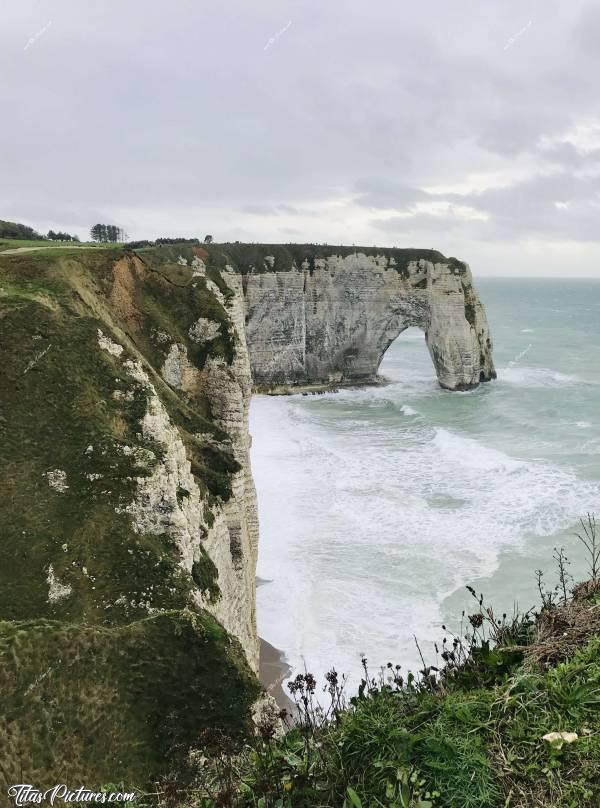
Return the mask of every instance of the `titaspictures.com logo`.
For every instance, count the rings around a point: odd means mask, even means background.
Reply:
[[[47,804],[51,806],[67,804],[110,804],[122,806],[136,802],[136,793],[103,790],[97,791],[81,786],[76,789],[71,789],[65,784],[59,784],[49,789],[42,791],[30,784],[16,784],[9,787],[8,794],[15,806],[42,805]]]

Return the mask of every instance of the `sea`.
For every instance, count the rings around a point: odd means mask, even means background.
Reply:
[[[535,570],[542,570],[546,590],[557,585],[553,548],[564,548],[574,581],[585,578],[585,553],[576,535],[579,519],[592,511],[600,516],[600,281],[484,278],[475,281],[490,322],[498,380],[466,393],[451,393],[438,387],[422,331],[408,328],[390,345],[379,371],[390,383],[318,395],[254,396],[251,405],[252,463],[258,496],[260,531],[257,619],[260,636],[284,653],[292,674],[308,671],[321,678],[332,667],[349,677],[348,688],[355,688],[361,676],[363,654],[373,675],[389,662],[414,670],[421,666],[417,642],[428,665],[436,663],[435,645],[449,629],[460,631],[462,617],[477,607],[466,586],[473,586],[500,614],[532,608],[539,603]]]

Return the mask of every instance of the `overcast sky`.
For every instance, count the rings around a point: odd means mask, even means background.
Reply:
[[[94,221],[119,224],[135,239],[169,235],[202,236],[211,232],[216,240],[299,241],[435,248],[468,261],[476,275],[600,275],[600,3],[580,0],[360,0],[164,0],[2,0],[0,43],[1,172],[0,177],[0,218],[21,221],[42,230],[61,228],[85,237]]]

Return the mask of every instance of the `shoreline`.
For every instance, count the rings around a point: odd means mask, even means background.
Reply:
[[[292,669],[286,660],[283,652],[273,646],[261,637],[260,642],[259,673],[259,680],[265,689],[275,700],[281,709],[286,709],[289,715],[295,715],[295,706],[284,690],[282,684],[285,678],[290,674]]]
[[[286,396],[297,395],[318,395],[330,392],[338,392],[342,389],[359,389],[371,387],[385,386],[394,382],[384,376],[377,375],[376,377],[364,380],[352,380],[328,383],[324,383],[289,385],[254,385],[252,389],[252,395]]]

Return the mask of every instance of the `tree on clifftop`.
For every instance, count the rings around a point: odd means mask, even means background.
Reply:
[[[0,220],[0,237],[4,238],[37,240],[43,238],[43,237],[32,228],[22,224],[8,221]]]
[[[93,241],[100,242],[112,242],[110,243],[122,242],[126,240],[127,236],[124,230],[114,225],[100,224],[94,224],[90,230],[90,236]]]
[[[95,224],[90,230],[90,237],[93,241],[100,242],[105,240],[105,226],[101,224]]]
[[[68,233],[60,231],[56,232],[50,229],[46,237],[50,240],[67,241],[79,241],[78,236],[73,236]]]

